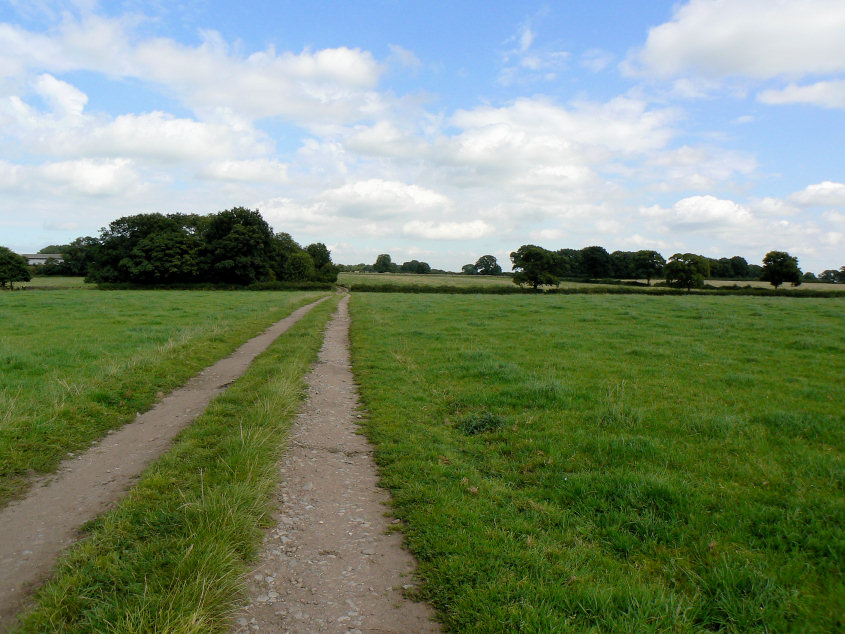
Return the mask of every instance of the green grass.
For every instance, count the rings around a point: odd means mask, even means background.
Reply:
[[[22,287],[34,290],[77,289],[85,288],[89,289],[94,288],[95,284],[86,283],[83,277],[45,276],[34,277],[28,282],[16,284],[16,288]]]
[[[357,294],[352,301],[353,359],[384,484],[393,491],[397,516],[405,520],[407,544],[420,560],[421,597],[433,602],[447,628],[457,631],[841,631],[845,612],[845,413],[845,319],[845,300],[680,296],[488,296]]]
[[[51,472],[69,451],[80,451],[109,430],[118,427],[152,405],[160,392],[166,393],[185,382],[191,375],[234,350],[238,345],[298,307],[326,293],[279,292],[101,292],[88,290],[0,293],[0,322],[3,330],[0,339],[0,505],[24,491],[33,474]]]
[[[338,283],[353,288],[357,285],[413,285],[436,286],[479,287],[500,286],[515,286],[508,276],[471,276],[455,274],[430,274],[366,273],[341,272],[338,277]]]
[[[336,296],[319,305],[282,336],[178,438],[172,450],[153,464],[117,508],[86,526],[85,538],[60,561],[55,577],[37,593],[35,607],[23,617],[18,632],[219,632],[228,631],[230,614],[243,601],[241,579],[261,540],[260,528],[270,523],[270,497],[278,478],[277,463],[289,425],[304,395],[303,375],[314,360],[322,340],[322,329],[340,299]]]
[[[51,290],[58,289],[81,288],[93,288],[95,285],[85,282],[83,277],[45,276],[33,277],[31,281],[22,283],[16,283],[14,287],[18,288],[22,287],[32,289],[46,289]]]

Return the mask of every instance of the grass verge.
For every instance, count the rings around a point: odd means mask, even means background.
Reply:
[[[845,606],[845,393],[845,327],[842,298],[794,300],[736,297],[540,295],[530,296],[383,295],[367,293],[351,297],[353,361],[383,482],[393,493],[397,516],[404,520],[407,543],[420,562],[421,597],[433,603],[447,627],[456,631],[842,631]]]
[[[102,435],[150,408],[160,393],[168,393],[204,367],[220,359],[282,317],[326,293],[287,292],[283,293],[150,291],[104,293],[90,290],[58,290],[47,293],[19,292],[0,294],[0,314],[4,330],[0,342],[0,506],[26,490],[33,474],[52,472],[68,452],[83,450]]]
[[[242,577],[261,540],[261,527],[268,525],[270,495],[277,482],[276,464],[284,445],[284,438],[303,395],[303,375],[316,357],[325,324],[340,298],[334,297],[316,307],[257,358],[248,371],[211,405],[177,440],[171,451],[153,464],[117,508],[86,526],[84,541],[72,548],[59,564],[55,577],[36,594],[36,606],[23,616],[16,632],[226,632],[230,613],[238,605]]]

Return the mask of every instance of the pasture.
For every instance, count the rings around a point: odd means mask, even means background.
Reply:
[[[150,407],[159,395],[179,386],[199,370],[228,354],[247,339],[287,314],[324,293],[287,292],[283,293],[176,291],[101,292],[81,289],[46,292],[8,292],[0,294],[0,323],[4,324],[0,345],[0,506],[23,491],[33,474],[52,472],[67,452],[82,450],[109,430],[119,426]]]
[[[842,628],[845,611],[845,386],[845,300],[690,296],[485,296],[364,294],[352,295],[353,364],[368,417],[364,424],[411,549],[420,561],[421,597],[434,603],[447,627],[458,631],[667,630],[835,631]]]

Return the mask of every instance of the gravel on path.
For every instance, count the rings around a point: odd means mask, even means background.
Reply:
[[[105,511],[129,489],[150,462],[167,451],[176,435],[204,411],[211,400],[244,373],[255,357],[326,297],[298,309],[240,347],[230,356],[205,369],[148,411],[120,429],[110,433],[84,453],[64,462],[56,473],[36,482],[26,497],[11,503],[0,511],[0,632],[10,628],[34,589],[48,578],[61,551],[78,539],[80,526]]]
[[[266,533],[259,561],[246,580],[250,604],[233,617],[233,632],[341,632],[354,634],[368,632],[440,632],[429,606],[406,599],[403,591],[413,587],[415,562],[402,546],[399,532],[388,532],[393,522],[385,515],[390,495],[380,487],[370,445],[357,429],[357,391],[350,368],[348,295],[341,301],[338,311],[328,326],[317,366],[307,378],[309,395],[290,431],[289,446],[279,466],[282,483],[277,491],[276,525]]]

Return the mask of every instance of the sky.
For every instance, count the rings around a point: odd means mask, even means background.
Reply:
[[[140,213],[211,213],[237,206],[258,209],[276,232],[289,232],[301,245],[324,241],[338,264],[371,263],[383,252],[399,263],[416,258],[450,271],[492,253],[510,271],[509,253],[530,242],[551,249],[604,245],[607,251],[653,249],[662,253],[693,252],[717,258],[739,255],[758,265],[767,251],[784,250],[797,257],[804,272],[845,266],[845,4],[842,0],[577,0],[550,2],[350,0],[275,1],[165,0],[0,0],[0,244],[22,253],[92,235],[119,217]]]

